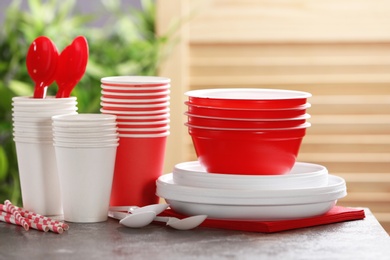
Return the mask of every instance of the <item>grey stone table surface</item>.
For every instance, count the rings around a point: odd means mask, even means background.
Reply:
[[[178,231],[162,225],[152,224],[142,229],[131,229],[120,225],[117,220],[110,219],[103,223],[82,224],[70,223],[70,229],[62,234],[46,233],[33,230],[26,232],[21,227],[0,222],[0,259],[164,259],[376,259],[390,259],[390,238],[369,209],[365,209],[366,219],[280,232],[271,234],[234,231],[198,227],[189,231]]]

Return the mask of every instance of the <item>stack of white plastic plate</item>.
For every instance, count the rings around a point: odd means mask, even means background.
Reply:
[[[210,174],[202,167],[198,161],[192,161],[190,162],[185,162],[175,165],[173,172],[173,179],[174,183],[187,186],[192,186],[204,188],[240,189],[260,189],[264,190],[277,189],[286,189],[305,188],[326,186],[328,183],[328,171],[325,166],[309,163],[297,162],[292,169],[289,174],[281,175],[245,175],[223,174]]]
[[[157,195],[165,199],[176,212],[189,215],[205,214],[210,218],[252,220],[266,220],[271,221],[275,220],[303,218],[319,215],[327,212],[336,204],[337,200],[346,196],[346,182],[340,177],[329,174],[324,166],[306,163],[297,163],[289,174],[275,176],[231,175],[206,173],[197,162],[188,162],[176,165],[172,173],[161,176],[157,181]]]

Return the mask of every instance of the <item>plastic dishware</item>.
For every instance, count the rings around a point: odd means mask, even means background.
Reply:
[[[310,119],[310,114],[306,114],[302,116],[290,118],[280,119],[268,119],[247,120],[240,118],[222,118],[214,117],[200,116],[188,113],[184,113],[188,118],[188,123],[192,125],[209,127],[230,128],[281,128],[298,126],[304,124],[309,117]]]
[[[111,207],[110,206],[109,211],[115,211],[115,212],[119,211],[123,211],[129,213],[138,213],[147,211],[151,211],[158,215],[162,212],[169,207],[169,204],[159,203],[160,204],[155,204],[147,205],[142,207],[136,206],[117,206]]]
[[[121,85],[130,86],[158,86],[165,85],[170,83],[170,79],[168,78],[163,77],[147,76],[113,76],[109,77],[105,77],[101,79],[101,82],[106,85]]]
[[[86,223],[91,222],[98,222],[105,221],[107,217],[114,169],[117,144],[109,146],[85,147],[68,147],[54,144],[56,157],[58,166],[58,172],[60,183],[65,221]]]
[[[207,217],[206,215],[201,215],[191,216],[186,218],[180,219],[173,217],[158,217],[154,211],[142,211],[130,214],[128,214],[121,212],[117,212],[110,210],[108,214],[110,218],[111,217],[116,219],[120,219],[119,223],[127,227],[134,228],[140,228],[148,225],[153,221],[166,223],[166,225],[178,230],[189,230],[194,228],[200,225]]]
[[[207,173],[198,161],[190,161],[181,163],[175,165],[172,173],[174,183],[181,185],[205,188],[226,189],[259,189],[263,190],[282,189],[289,189],[321,187],[328,185],[328,171],[325,166],[311,163],[297,162],[295,164],[289,173],[282,175],[241,175],[214,173]]]
[[[285,174],[289,172],[295,163],[302,140],[310,123],[307,123],[299,127],[279,129],[248,129],[214,128],[196,127],[187,124],[195,149],[198,159],[207,172],[212,172],[230,174],[265,175],[274,175]]]
[[[70,45],[66,46],[64,50],[61,53],[59,57],[58,67],[55,80],[58,85],[58,91],[56,97],[59,98],[69,97],[71,92],[76,85],[80,80],[85,73],[89,55],[88,44],[86,38],[82,36],[77,36]]]
[[[157,216],[153,221],[164,222],[166,223],[166,225],[178,230],[189,230],[195,228],[201,224],[207,217],[207,215],[194,215],[196,216],[191,216],[186,218],[180,219],[173,217],[161,217]]]
[[[164,133],[157,135],[125,135],[119,134],[119,144],[117,152],[112,190],[111,195],[110,206],[117,206],[134,205],[143,206],[158,203],[158,198],[155,194],[156,189],[155,182],[158,177],[162,175],[165,155],[166,141],[168,133]]]
[[[131,86],[121,85],[108,85],[102,84],[101,86],[102,90],[108,91],[109,92],[128,93],[143,93],[158,92],[170,89],[170,85],[169,84],[157,86],[151,86],[135,85]]]
[[[55,45],[49,38],[44,36],[40,36],[33,41],[30,46],[26,58],[26,64],[28,73],[35,83],[34,98],[44,98],[46,95],[46,88],[54,82],[59,58],[58,51]]]
[[[138,213],[134,214],[128,214],[123,218],[119,221],[119,223],[127,227],[134,228],[139,228],[144,227],[150,224],[154,220],[156,216],[155,212],[151,211],[147,211]]]
[[[164,109],[170,106],[170,102],[166,102],[155,104],[135,104],[129,105],[131,104],[118,104],[120,105],[113,104],[109,104],[102,102],[101,105],[102,109],[108,110],[125,111],[154,111]]]
[[[306,104],[290,108],[280,109],[242,109],[232,108],[218,107],[204,106],[188,104],[188,113],[201,116],[217,117],[226,118],[248,118],[267,119],[281,119],[292,118],[302,116],[306,114],[306,109],[310,107],[310,104]]]
[[[249,108],[262,109],[289,108],[304,105],[311,94],[306,92],[289,90],[275,89],[247,88],[220,88],[218,89],[206,89],[189,91],[185,93],[189,98],[189,103],[198,105],[229,108]]]
[[[117,99],[130,99],[128,98],[135,99],[147,99],[166,98],[170,93],[170,89],[162,91],[156,92],[142,93],[144,92],[138,93],[127,93],[111,92],[103,90],[101,91],[102,97],[106,98]]]

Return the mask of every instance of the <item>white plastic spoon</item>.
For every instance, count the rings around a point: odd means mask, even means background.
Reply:
[[[127,214],[127,216],[120,220],[119,223],[127,227],[136,228],[140,228],[148,225],[155,219],[156,215],[154,212],[150,211],[144,211],[146,212],[142,212],[135,214]]]
[[[169,207],[169,204],[153,204],[142,207],[134,206],[117,206],[111,207],[110,206],[109,211],[115,212],[120,211],[124,211],[130,213],[135,213],[149,211],[155,212],[156,215],[160,214],[162,212]]]
[[[166,225],[179,230],[189,230],[194,228],[200,225],[207,217],[207,215],[195,215],[197,216],[193,216],[182,219],[174,218],[176,217],[155,217],[153,221],[166,222]]]

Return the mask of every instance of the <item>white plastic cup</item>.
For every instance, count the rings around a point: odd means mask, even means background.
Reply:
[[[37,141],[25,142],[16,139],[15,141],[22,195],[23,205],[25,209],[39,214],[48,216],[57,215],[62,215],[62,203],[59,185],[59,180],[57,172],[57,166],[54,147],[53,146],[52,141]]]
[[[58,168],[61,190],[63,204],[64,220],[70,222],[89,223],[106,221],[108,212],[116,156],[117,144],[112,146],[102,147],[92,147],[88,148],[74,147],[66,147],[55,145],[55,152],[58,164]]]
[[[57,169],[57,164],[53,142],[53,133],[51,127],[51,116],[61,114],[77,114],[77,106],[76,97],[64,98],[57,98],[49,96],[44,99],[38,99],[30,97],[13,97],[13,110],[14,140],[16,145],[17,159],[19,170],[23,207],[28,210],[44,215],[50,216],[63,214],[59,180]]]

